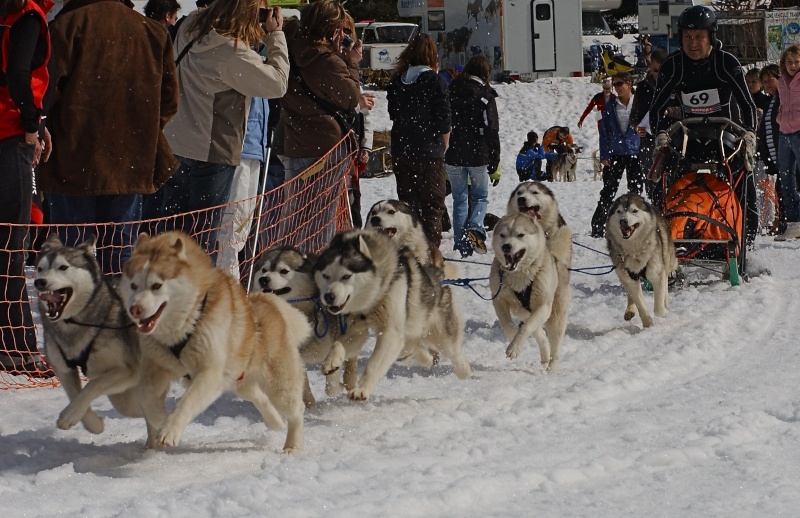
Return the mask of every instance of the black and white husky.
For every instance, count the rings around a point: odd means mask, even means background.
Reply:
[[[56,234],[50,234],[37,257],[34,286],[37,290],[44,331],[46,355],[71,402],[60,414],[56,426],[67,430],[79,422],[91,433],[100,433],[104,430],[103,419],[90,409],[91,402],[106,394],[118,412],[129,417],[143,417],[133,389],[138,382],[141,356],[137,332],[124,307],[120,297],[100,268],[95,258],[95,237],[75,247],[64,247]],[[81,371],[90,380],[81,387]]]
[[[314,278],[320,290],[321,303],[333,314],[363,317],[376,337],[376,345],[358,385],[348,393],[351,399],[364,400],[370,396],[379,380],[385,376],[394,361],[406,350],[414,354],[417,360],[426,363],[415,355],[430,355],[429,350],[438,351],[451,360],[456,375],[463,380],[471,374],[471,368],[463,355],[464,317],[448,286],[442,287],[443,271],[432,265],[422,265],[408,248],[398,248],[390,238],[377,230],[349,230],[337,235],[317,259]]]

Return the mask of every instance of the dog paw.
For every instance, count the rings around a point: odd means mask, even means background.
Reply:
[[[657,309],[659,310],[654,310],[654,314],[658,317],[662,318],[666,318],[667,317],[669,313],[669,309]]]
[[[178,445],[182,433],[178,430],[176,430],[169,426],[167,426],[158,431],[156,438],[156,443],[161,447],[173,447]]]
[[[339,370],[342,366],[341,362],[332,361],[332,360],[327,359],[321,366],[321,371],[323,375],[329,375]]]
[[[647,328],[652,326],[653,322],[652,318],[648,315],[641,315],[641,316],[643,327]]]
[[[282,451],[286,454],[293,454],[301,451],[302,449],[300,446],[292,445],[293,446],[285,445]]]
[[[507,347],[506,354],[507,358],[512,360],[517,358],[521,352],[521,348],[515,341],[511,341],[513,342]]]
[[[348,395],[349,399],[356,401],[366,401],[370,395],[369,391],[357,387],[349,392]]]
[[[635,315],[635,311],[633,310],[626,310],[626,312],[624,314],[624,320],[626,321],[630,321]]]
[[[104,430],[104,420],[92,411],[92,410],[88,410],[80,420],[87,431],[94,434],[101,434]],[[58,428],[67,429],[60,426]]]
[[[63,430],[67,430],[71,428],[81,421],[84,415],[78,415],[75,408],[71,405],[69,405],[61,412],[57,421],[57,427]],[[94,418],[100,419],[95,413]],[[100,426],[102,430],[102,420],[100,420],[101,424]],[[89,412],[88,411],[84,414],[88,416]]]
[[[331,382],[326,382],[325,390],[327,397],[337,397],[345,390],[345,386],[341,382],[337,381],[333,381]]]
[[[557,368],[559,362],[559,358],[551,358],[547,364],[548,365],[544,365],[546,373],[547,372],[551,372]]]

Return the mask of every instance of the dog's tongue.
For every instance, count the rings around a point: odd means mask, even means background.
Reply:
[[[143,334],[147,334],[153,330],[167,303],[165,301],[159,308],[152,316],[139,320],[137,326],[138,331]]]
[[[38,296],[40,300],[48,304],[58,304],[63,300],[63,295],[55,292],[40,292]]]
[[[529,209],[528,208],[527,213],[528,215],[537,219],[541,219],[541,216],[537,210],[533,208]]]
[[[621,226],[621,232],[624,239],[629,239],[632,235],[634,232],[636,228],[635,224],[634,226]]]
[[[375,228],[390,237],[392,237],[396,234],[397,230],[396,228],[386,227],[377,227]]]

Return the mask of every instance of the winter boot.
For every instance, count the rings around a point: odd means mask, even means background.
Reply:
[[[775,241],[786,241],[790,239],[796,239],[800,238],[800,222],[787,222],[786,227],[786,231],[782,234],[775,237]]]

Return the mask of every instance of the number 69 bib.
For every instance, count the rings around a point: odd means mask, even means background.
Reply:
[[[708,115],[720,111],[721,107],[719,93],[716,88],[688,93],[681,93],[681,99],[685,115]]]

